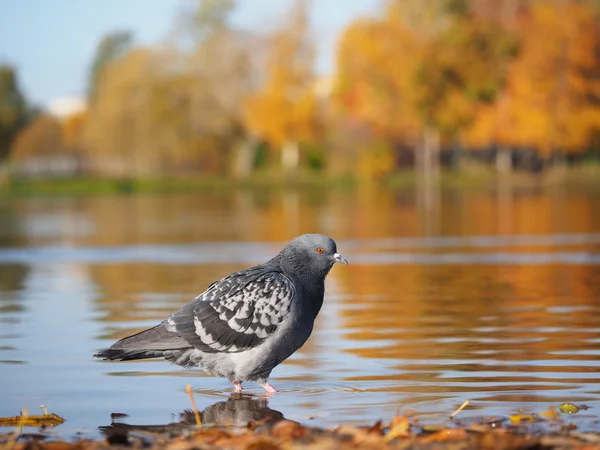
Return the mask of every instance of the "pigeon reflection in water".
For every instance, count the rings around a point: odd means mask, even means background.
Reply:
[[[225,401],[221,401],[209,406],[200,412],[201,421],[203,425],[214,427],[246,427],[249,422],[259,422],[269,425],[284,419],[283,413],[269,408],[267,398],[238,393],[234,393]],[[172,436],[177,435],[186,430],[197,428],[193,410],[184,410],[179,416],[180,421],[162,425],[135,425],[114,421],[108,426],[98,427],[102,432],[109,437],[118,435],[124,439],[130,433],[135,433]]]

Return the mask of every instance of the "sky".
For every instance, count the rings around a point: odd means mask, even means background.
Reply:
[[[59,98],[83,96],[85,92],[89,67],[97,44],[104,35],[116,30],[130,30],[138,44],[158,43],[167,35],[177,14],[191,0],[0,0],[0,63],[8,63],[17,67],[21,87],[28,99],[37,106],[48,107]],[[332,69],[335,47],[340,31],[356,17],[377,13],[382,0],[313,0],[311,15],[314,36],[318,46],[317,69],[320,74],[330,73]],[[238,5],[232,19],[234,25],[250,29],[268,29],[280,23],[293,0],[238,0]]]

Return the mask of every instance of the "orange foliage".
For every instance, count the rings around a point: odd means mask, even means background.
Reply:
[[[76,151],[80,150],[83,144],[82,140],[83,138],[83,132],[87,119],[88,115],[87,111],[82,111],[68,116],[62,123],[62,139],[64,147],[72,151]]]
[[[299,0],[295,5],[287,24],[276,32],[269,42],[266,66],[266,79],[264,85],[245,102],[244,109],[245,124],[249,132],[264,139],[274,148],[281,148],[286,142],[306,142],[315,138],[317,131],[317,100],[314,87],[313,60],[312,45],[307,37],[308,21],[305,1]]]
[[[520,44],[519,55],[509,69],[507,87],[496,106],[482,110],[478,120],[466,136],[469,143],[479,145],[494,142],[507,146],[532,147],[547,155],[553,150],[559,149],[570,152],[586,149],[592,134],[600,129],[600,109],[597,104],[600,97],[600,62],[596,53],[600,44],[597,20],[583,3],[539,3],[532,6],[528,14],[523,15],[517,22],[517,33]]]
[[[394,22],[378,19],[356,21],[348,27],[341,39],[337,55],[337,72],[334,90],[334,100],[342,112],[369,125],[375,134],[389,136],[413,136],[418,128],[418,122],[411,113],[411,105],[413,101],[411,86],[411,74],[415,72],[418,61],[416,57],[420,51],[420,46],[413,35],[399,22]]]
[[[339,45],[335,100],[342,114],[367,124],[374,136],[403,141],[412,146],[419,141],[428,129],[435,129],[444,141],[450,142],[458,137],[462,131],[471,125],[479,106],[492,103],[503,86],[506,61],[510,59],[513,45],[508,35],[492,23],[469,13],[458,13],[445,11],[441,2],[391,2],[383,18],[356,21],[345,32]]]
[[[25,154],[48,152],[58,141],[63,152],[86,152],[87,171],[99,174],[138,177],[177,173],[249,174],[260,159],[255,143],[261,141],[280,153],[287,169],[299,164],[299,144],[308,144],[317,153],[327,148],[327,157],[317,156],[340,173],[367,178],[382,178],[402,164],[415,163],[420,169],[434,171],[441,146],[527,148],[546,158],[556,154],[589,151],[600,138],[600,25],[597,1],[477,0],[388,0],[379,15],[355,20],[342,33],[338,44],[331,94],[320,92],[314,71],[314,44],[311,39],[307,0],[297,0],[285,22],[276,28],[268,40],[230,26],[226,19],[234,3],[227,1],[197,2],[197,16],[192,22],[191,47],[172,45],[119,51],[94,73],[96,98],[89,111],[69,118],[61,126],[56,140],[50,118],[44,117],[27,129],[15,144],[17,159]],[[114,38],[129,49],[127,34]]]

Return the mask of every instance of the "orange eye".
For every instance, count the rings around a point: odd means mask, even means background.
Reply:
[[[316,249],[317,253],[322,254],[324,250],[322,250],[324,249],[320,247]]]

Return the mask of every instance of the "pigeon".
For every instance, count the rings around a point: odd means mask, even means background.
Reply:
[[[207,373],[226,378],[232,382],[236,392],[242,392],[242,382],[255,381],[270,393],[278,391],[267,381],[271,371],[303,345],[311,334],[315,320],[322,306],[324,297],[324,280],[335,263],[349,264],[338,252],[334,240],[322,234],[305,234],[293,239],[273,258],[267,262],[231,274],[213,283],[201,294],[156,326],[120,340],[107,349],[99,351],[94,357],[121,361],[152,358],[161,358],[184,367],[200,367]]]

